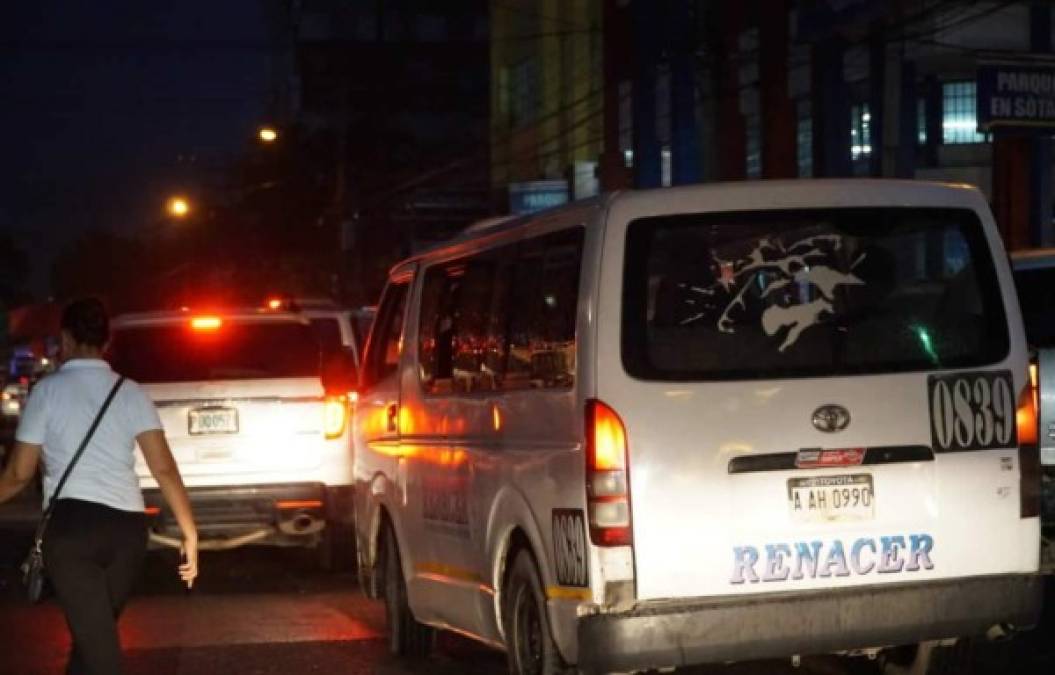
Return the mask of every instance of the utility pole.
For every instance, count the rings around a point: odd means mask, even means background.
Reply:
[[[789,46],[789,20],[790,0],[768,0],[765,11],[759,13],[759,50],[762,139],[762,177],[767,178],[795,178],[798,172],[797,162],[796,113],[795,107],[789,95],[788,74]]]
[[[709,51],[713,56],[712,78],[717,100],[716,123],[718,164],[717,173],[719,180],[743,180],[746,176],[746,124],[740,109],[740,94],[738,70],[738,63],[736,58],[737,38],[743,30],[745,19],[744,3],[736,2],[714,3],[709,18]]]
[[[621,146],[621,108],[620,86],[626,71],[626,45],[630,43],[626,18],[626,10],[620,8],[618,0],[603,0],[602,17],[603,43],[603,107],[603,149],[600,164],[600,174],[602,190],[611,191],[628,188],[631,183]]]
[[[1030,237],[1032,246],[1051,246],[1055,241],[1055,234],[1052,227],[1053,210],[1052,171],[1052,140],[1050,135],[1043,133],[1035,136],[1031,142],[1030,201]],[[1035,2],[1030,8],[1031,48],[1032,53],[1052,53],[1052,15],[1051,6],[1047,3]]]

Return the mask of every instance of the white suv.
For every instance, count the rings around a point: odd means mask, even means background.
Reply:
[[[306,318],[294,313],[248,310],[203,316],[177,312],[126,315],[115,318],[110,353],[115,370],[142,384],[154,399],[192,501],[205,548],[224,549],[251,543],[316,547],[327,568],[351,554],[351,455],[348,425],[350,380],[333,373],[353,368],[342,363],[324,363],[317,340]],[[137,467],[151,520],[151,542],[163,545],[176,545],[176,525],[140,456]]]

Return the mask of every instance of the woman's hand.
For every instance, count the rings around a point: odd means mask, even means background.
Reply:
[[[185,538],[181,550],[182,561],[178,568],[179,575],[182,581],[186,584],[188,589],[192,588],[195,580],[198,574],[198,542],[196,538]]]
[[[194,521],[190,501],[177,466],[163,432],[159,429],[144,431],[136,437],[137,441],[151,473],[156,480],[166,501],[170,507],[184,537],[181,551],[185,557],[178,569],[181,580],[191,588],[198,573],[198,544],[197,531]]]

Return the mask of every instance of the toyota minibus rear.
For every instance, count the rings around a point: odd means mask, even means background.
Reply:
[[[992,627],[1029,628],[1040,612],[1037,425],[1021,319],[1004,250],[984,198],[973,188],[897,181],[803,181],[725,185],[635,193],[616,197],[609,203],[597,290],[596,395],[587,412],[587,500],[592,544],[609,558],[620,551],[632,559],[632,598],[585,608],[578,626],[578,664],[591,672],[626,671],[708,662],[862,650],[983,634]]]

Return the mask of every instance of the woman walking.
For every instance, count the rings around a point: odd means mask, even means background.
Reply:
[[[189,588],[197,575],[198,541],[190,504],[153,403],[137,383],[121,379],[101,357],[109,336],[109,320],[101,301],[83,298],[66,306],[61,318],[61,369],[35,385],[21,417],[12,456],[0,479],[0,503],[12,498],[34,478],[39,461],[43,461],[45,507],[49,504],[63,475],[101,410],[99,423],[60,491],[43,537],[43,556],[47,572],[74,639],[67,673],[101,675],[122,673],[117,621],[142,566],[146,548],[147,532],[142,494],[134,470],[134,448],[137,443],[182,531],[184,559],[177,571]],[[104,409],[104,402],[112,396],[109,407]]]

